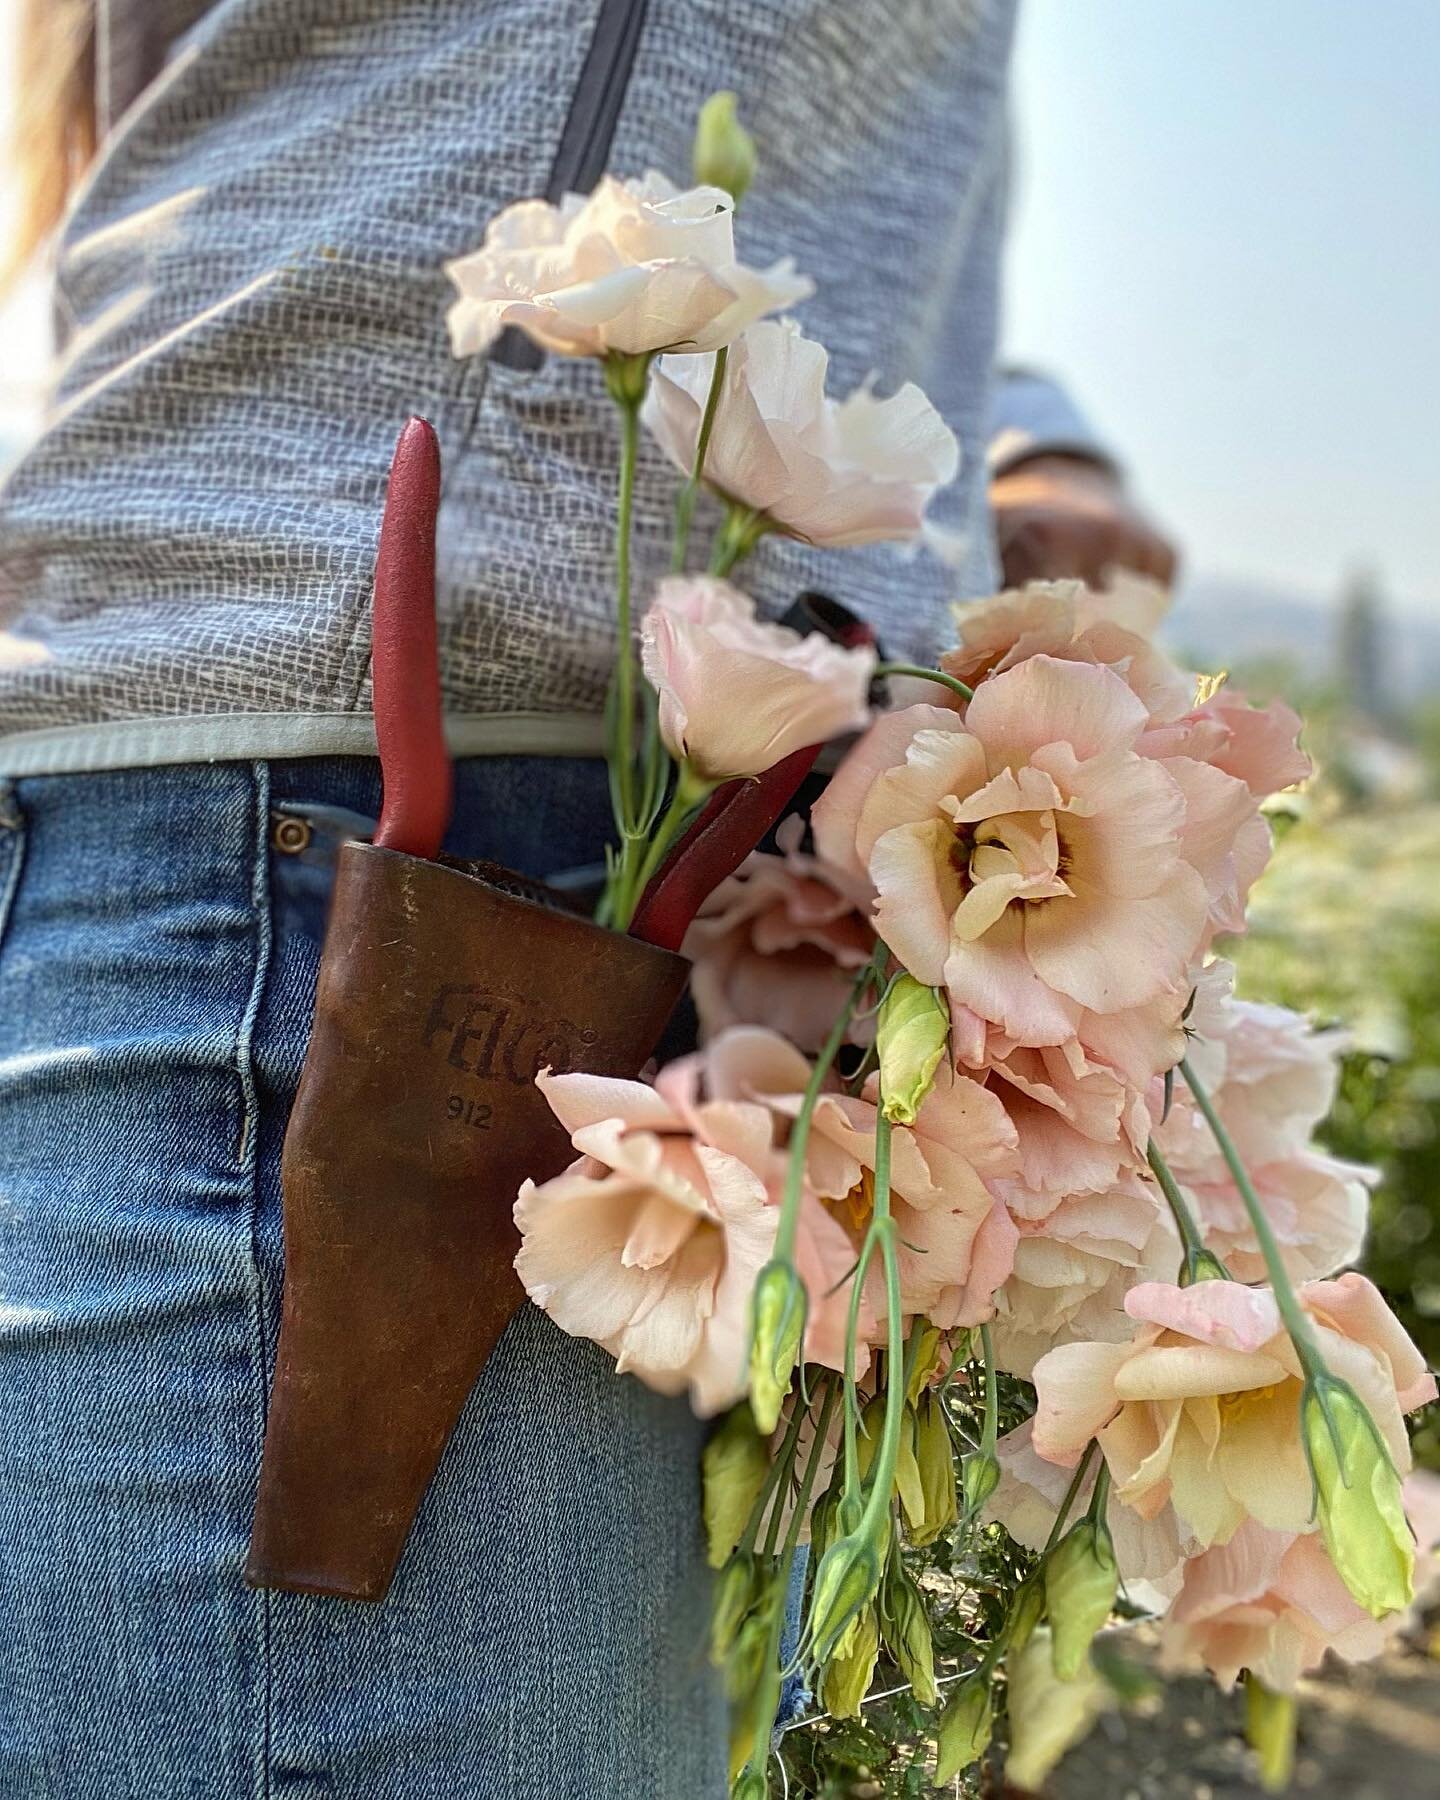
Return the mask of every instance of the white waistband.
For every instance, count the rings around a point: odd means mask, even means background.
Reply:
[[[117,721],[33,730],[0,736],[0,777],[19,777],[220,761],[256,761],[342,755],[377,756],[374,716],[366,713],[327,714],[210,714]],[[599,715],[516,713],[446,716],[446,739],[453,756],[531,755],[596,756],[604,754],[604,726]]]

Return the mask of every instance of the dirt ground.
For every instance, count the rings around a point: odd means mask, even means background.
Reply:
[[[1303,1686],[1293,1795],[1299,1800],[1440,1800],[1440,1663],[1417,1636],[1372,1665],[1330,1671]],[[1261,1794],[1243,1737],[1242,1694],[1223,1695],[1205,1679],[1168,1682],[1163,1692],[1124,1711],[1105,1716],[1051,1778],[1046,1800],[1227,1800]]]

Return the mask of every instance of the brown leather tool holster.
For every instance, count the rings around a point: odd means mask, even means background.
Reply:
[[[342,847],[319,979],[314,1028],[283,1151],[285,1278],[282,1325],[247,1576],[253,1584],[377,1601],[385,1595],[418,1506],[470,1388],[523,1295],[514,1272],[513,1202],[524,1178],[548,1179],[575,1155],[533,1078],[542,1067],[634,1077],[649,1056],[683,987],[688,966],[679,956],[512,893],[466,867],[352,842]]]

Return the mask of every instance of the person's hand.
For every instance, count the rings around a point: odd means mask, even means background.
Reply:
[[[1056,454],[1035,456],[994,479],[989,489],[1005,586],[1019,586],[1034,580],[1078,578],[1098,586],[1110,568],[1131,570],[1168,586],[1174,579],[1177,561],[1175,549],[1127,497],[1122,482],[1110,468],[1080,457]]]

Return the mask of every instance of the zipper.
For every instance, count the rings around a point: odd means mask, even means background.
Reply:
[[[545,199],[557,205],[567,192],[588,193],[605,173],[620,113],[627,92],[649,0],[601,0],[596,22],[559,139],[545,190]],[[536,370],[544,363],[544,351],[513,326],[499,337],[488,360],[515,370]]]

